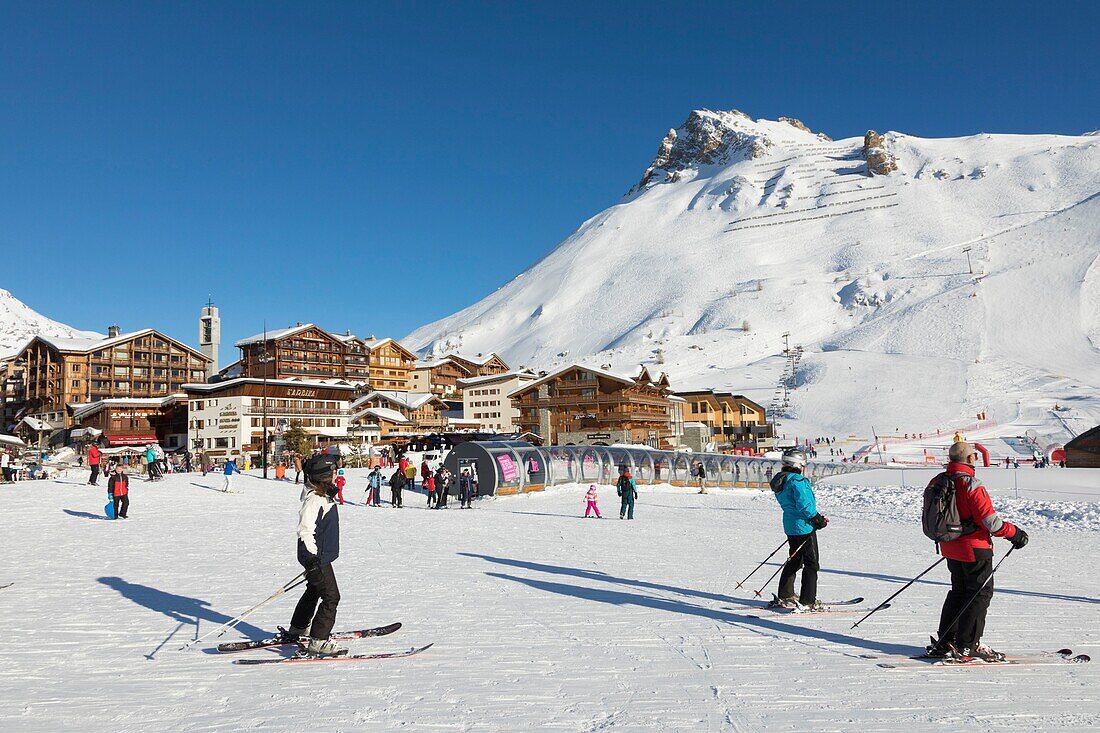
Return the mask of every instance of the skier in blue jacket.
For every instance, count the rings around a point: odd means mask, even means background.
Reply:
[[[819,554],[816,530],[824,528],[829,521],[818,512],[811,482],[802,473],[807,463],[806,455],[802,450],[795,448],[785,451],[781,459],[783,466],[782,471],[771,478],[770,485],[783,511],[783,524],[790,548],[790,555],[781,572],[777,603],[789,608],[819,610],[823,607],[817,599],[817,575],[819,568]],[[803,570],[801,592],[797,597],[794,593],[795,577],[799,569]]]

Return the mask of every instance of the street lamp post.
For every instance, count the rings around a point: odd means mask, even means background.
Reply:
[[[264,332],[262,349],[258,361],[263,365],[262,384],[262,437],[261,456],[263,475],[264,480],[268,478],[268,448],[267,383],[268,379],[267,364],[275,359],[268,356],[267,345],[266,319],[264,325]]]
[[[968,262],[968,270],[970,274],[973,274],[973,270],[970,255],[971,247],[967,247],[962,250],[966,255]]]

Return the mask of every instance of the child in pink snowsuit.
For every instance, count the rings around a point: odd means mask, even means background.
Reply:
[[[587,504],[584,517],[587,518],[594,512],[597,519],[602,518],[597,505],[597,490],[595,485],[591,485],[585,497]]]

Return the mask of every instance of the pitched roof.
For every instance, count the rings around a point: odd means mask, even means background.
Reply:
[[[491,352],[486,355],[472,356],[463,355],[456,352],[446,353],[443,358],[453,358],[468,362],[479,366],[483,366],[493,359],[496,358],[503,362],[503,360],[496,353]]]
[[[184,394],[176,394],[161,398],[110,398],[88,403],[72,403],[68,405],[75,420],[83,419],[109,406],[161,406],[180,398],[185,398]]]
[[[429,402],[434,401],[444,404],[442,399],[432,393],[412,393],[376,390],[355,400],[351,405],[352,409],[360,405],[367,403],[376,398],[381,398],[389,402],[411,410],[416,409]]]
[[[240,347],[256,343],[263,343],[266,337],[266,341],[277,340],[310,328],[315,328],[317,327],[313,322],[286,328],[263,332],[237,341],[234,345]]]
[[[146,328],[134,332],[122,333],[115,337],[87,338],[62,338],[38,335],[24,346],[24,349],[37,339],[61,351],[85,353],[109,348],[115,344],[125,342],[137,337],[150,334],[154,334],[184,349],[193,354],[209,361],[209,358],[194,348],[162,333],[152,328]]]
[[[351,415],[350,419],[355,420],[368,415],[382,419],[390,422],[404,424],[410,421],[399,412],[388,408],[370,407],[355,413]]]
[[[524,370],[517,370],[494,375],[488,375],[456,380],[457,385],[461,387],[470,387],[510,380],[516,378],[533,380],[537,378],[532,372]]]
[[[528,384],[523,385],[509,393],[509,396],[514,396],[522,392],[541,385],[548,382],[552,381],[563,374],[574,369],[579,369],[591,372],[603,377],[626,384],[637,384],[636,380],[632,377],[618,374],[599,368],[585,365],[577,363],[573,363],[560,368]]]

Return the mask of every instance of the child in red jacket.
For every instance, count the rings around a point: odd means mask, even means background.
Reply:
[[[334,481],[337,491],[336,497],[340,505],[344,505],[343,492],[344,487],[346,484],[346,479],[344,473],[344,469],[340,468]]]

